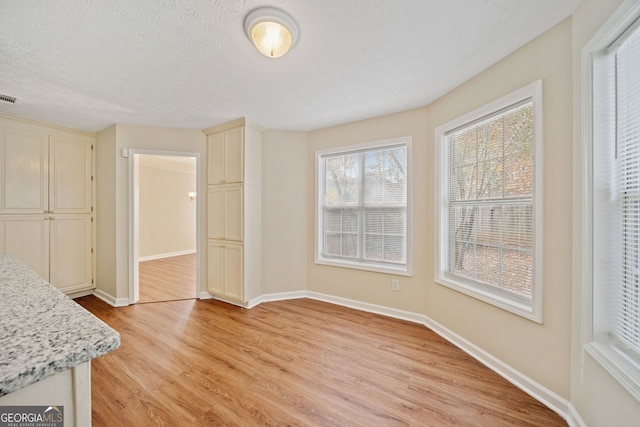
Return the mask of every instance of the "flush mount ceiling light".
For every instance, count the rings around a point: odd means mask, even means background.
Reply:
[[[282,57],[290,48],[294,46],[297,40],[299,32],[296,24],[292,17],[282,10],[272,7],[263,7],[252,10],[246,17],[244,21],[245,32],[249,38],[260,52],[266,56],[272,58]]]

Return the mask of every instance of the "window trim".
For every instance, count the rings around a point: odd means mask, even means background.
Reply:
[[[412,136],[407,136],[383,140],[316,150],[315,155],[315,189],[316,193],[315,216],[315,264],[347,268],[405,276],[413,276],[412,266],[413,254],[412,220],[413,216],[412,209],[412,189],[413,185],[412,164]],[[388,147],[398,145],[404,145],[406,149],[406,198],[406,264],[396,266],[362,262],[363,263],[333,258],[326,258],[322,256],[323,231],[321,218],[323,205],[322,200],[322,188],[323,168],[321,162],[323,156]]]
[[[595,282],[594,245],[594,209],[595,205],[594,188],[594,154],[597,143],[594,132],[594,112],[596,108],[594,63],[616,43],[624,33],[640,19],[640,4],[634,1],[625,1],[613,14],[585,46],[581,53],[581,66],[582,122],[581,133],[577,135],[575,144],[577,145],[575,165],[579,168],[581,186],[576,186],[577,196],[575,219],[581,223],[581,228],[574,240],[574,247],[576,251],[574,271],[575,285],[582,288],[582,330],[581,343],[584,350],[589,354],[616,380],[633,396],[640,401],[640,363],[626,355],[614,341],[609,337],[603,321],[603,313],[595,297],[601,292]]]
[[[539,80],[448,122],[436,128],[435,133],[436,200],[435,209],[436,228],[435,245],[435,282],[442,285],[538,323],[543,323],[543,288],[542,281],[543,267],[543,139],[542,81]],[[517,296],[474,281],[464,281],[453,278],[447,273],[449,252],[448,213],[449,180],[448,175],[448,133],[509,108],[528,99],[532,99],[534,120],[533,124],[534,130],[533,150],[534,156],[533,185],[533,255],[534,256],[531,304],[527,304]]]

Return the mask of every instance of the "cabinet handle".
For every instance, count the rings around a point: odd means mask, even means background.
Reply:
[[[50,220],[55,220],[55,217],[49,217]]]

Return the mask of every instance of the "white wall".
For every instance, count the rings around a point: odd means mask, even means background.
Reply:
[[[104,229],[103,235],[110,233],[113,237],[106,237],[108,242],[101,246],[101,252],[97,257],[98,271],[115,270],[105,274],[97,284],[98,289],[118,301],[127,301],[129,297],[129,187],[128,159],[121,156],[121,148],[154,150],[172,152],[182,152],[199,153],[201,157],[201,188],[206,189],[206,137],[201,131],[180,129],[128,125],[116,125],[98,134],[98,146],[103,140],[106,147],[97,153],[101,158],[96,161],[102,165],[103,174],[96,179],[101,181],[100,188],[107,188],[104,203],[99,208],[105,218],[115,217],[115,222],[110,222]],[[198,287],[198,291],[206,289],[206,260],[201,259],[201,282]],[[202,222],[202,230],[206,230],[206,201],[201,197],[200,203]],[[197,249],[201,255],[205,255],[205,239],[201,239],[201,246]],[[115,264],[111,262],[115,258]]]
[[[307,206],[306,202],[307,192],[307,165],[306,161],[307,147],[307,134],[303,132],[295,132],[272,130],[263,131],[262,168],[262,293],[266,294],[302,290],[306,289],[307,254]]]
[[[163,257],[196,250],[196,200],[191,200],[187,193],[196,191],[196,165],[187,158],[161,156],[153,155],[141,155],[139,165],[139,243],[138,257],[143,260]]]
[[[96,140],[96,160],[95,171],[96,193],[96,212],[95,216],[96,226],[96,288],[109,295],[116,296],[116,274],[117,270],[116,261],[116,204],[116,169],[116,126],[114,125],[98,133]]]
[[[583,0],[573,18],[565,21],[428,106],[391,115],[304,133],[269,130],[264,133],[263,168],[263,293],[309,290],[426,315],[572,403],[588,426],[629,426],[638,424],[640,405],[588,355],[583,353],[580,345],[582,330],[580,266],[572,268],[574,245],[573,235],[581,226],[574,221],[572,197],[580,190],[579,164],[580,94],[580,50],[623,0]],[[544,119],[544,323],[540,325],[434,283],[434,129],[439,125],[538,79],[543,79]],[[414,173],[413,202],[414,269],[412,277],[399,276],[401,292],[390,291],[391,275],[314,264],[315,154],[317,149],[381,140],[407,135],[413,136]],[[127,204],[127,161],[118,157],[119,148],[128,147],[198,151],[206,156],[205,139],[200,132],[118,125],[102,132],[98,137],[99,170],[99,203],[112,203],[105,211],[100,210],[103,257],[99,256],[99,285],[119,296],[126,296],[128,291]]]
[[[543,209],[543,325],[538,324],[430,282],[428,286],[433,290],[428,306],[428,316],[474,343],[517,370],[567,400],[570,396],[571,279],[572,175],[571,165],[572,113],[572,101],[571,20],[569,18],[459,87],[428,107],[429,135],[432,142],[435,127],[537,80],[542,79],[543,89]],[[429,143],[429,159],[433,154],[433,143]],[[434,213],[435,207],[431,198],[429,212]],[[427,238],[431,240],[435,237],[431,229]],[[431,214],[426,221],[433,223]]]
[[[308,203],[308,286],[309,290],[426,315],[560,396],[568,400],[570,395],[571,279],[571,72],[571,21],[567,20],[428,106],[424,108],[311,132],[307,157]],[[544,324],[538,324],[435,283],[434,278],[434,260],[435,218],[434,133],[436,127],[539,79],[543,79],[544,139],[544,257],[543,261],[544,311]],[[399,277],[401,292],[391,292],[390,282],[392,275],[318,265],[313,261],[314,221],[314,167],[315,151],[322,148],[386,139],[406,135],[413,136],[413,201],[414,273],[412,277]]]
[[[426,107],[409,111],[310,132],[307,156],[307,223],[306,228],[307,240],[307,287],[312,291],[418,313],[425,314],[425,305],[429,298],[429,288],[425,285],[433,278],[429,274],[429,270],[432,241],[428,236],[434,224],[427,222],[427,201],[432,195],[432,167],[427,156],[429,141],[427,132]],[[412,277],[400,276],[315,264],[315,208],[316,204],[315,173],[315,152],[320,149],[384,140],[412,135],[413,141],[413,191],[411,195],[413,222],[412,226],[414,265]],[[399,279],[401,291],[397,292],[391,290],[391,279]]]

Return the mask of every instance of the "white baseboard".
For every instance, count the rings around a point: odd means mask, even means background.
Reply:
[[[269,294],[265,294],[253,299],[248,302],[248,308],[254,307],[261,303],[265,302],[278,301],[289,300],[294,299],[307,298],[309,293],[306,291],[295,291],[291,292],[275,293]]]
[[[213,295],[208,292],[204,291],[200,291],[197,297],[199,299],[212,299],[213,297]]]
[[[110,305],[114,307],[123,307],[129,305],[129,298],[116,298],[109,294],[103,291],[98,289],[93,289],[93,295]]]
[[[252,307],[262,302],[286,300],[305,297],[368,312],[387,316],[424,325],[474,358],[495,372],[557,413],[566,420],[570,427],[586,427],[584,422],[570,402],[503,362],[484,350],[425,315],[362,302],[310,291],[300,291],[278,294],[270,294],[259,297],[251,301]]]
[[[575,408],[571,403],[569,406],[569,411],[566,418],[565,419],[570,427],[587,427],[586,423],[584,421],[579,414]]]
[[[217,295],[210,294],[212,299],[214,299],[220,301],[246,309],[251,308],[251,306],[249,306],[249,303],[242,303],[236,300],[231,299],[227,298]]]
[[[138,258],[139,262],[154,260],[172,257],[190,254],[196,253],[196,249],[192,249],[188,250],[174,252],[166,253],[141,257]]]
[[[92,289],[88,290],[82,291],[66,294],[70,299],[74,299],[90,295],[92,295],[94,290],[95,289]]]

